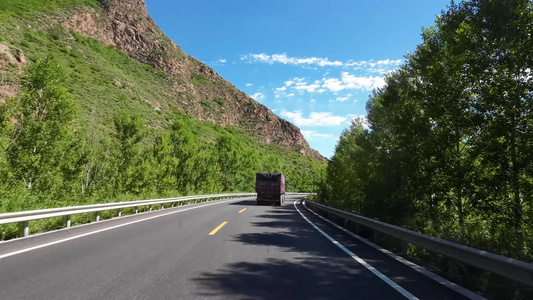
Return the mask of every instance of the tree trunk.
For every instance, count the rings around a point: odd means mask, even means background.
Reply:
[[[514,114],[511,119],[513,127],[511,131],[510,138],[511,155],[512,173],[511,183],[512,185],[514,199],[513,203],[514,225],[517,229],[521,228],[522,220],[522,204],[520,192],[519,173],[519,168],[517,160],[516,131],[516,120]]]
[[[462,174],[463,170],[461,160],[461,151],[460,146],[461,142],[460,139],[460,135],[457,135],[456,141],[456,170],[455,174],[456,186],[456,190],[458,217],[459,225],[461,233],[464,233],[464,215],[462,197],[462,190],[464,174]]]

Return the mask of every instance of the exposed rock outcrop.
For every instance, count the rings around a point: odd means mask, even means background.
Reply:
[[[273,143],[285,148],[299,151],[303,155],[325,160],[318,152],[310,148],[298,128],[292,124],[278,117],[266,107],[260,104],[218,75],[213,69],[184,53],[177,44],[169,39],[154,22],[148,13],[143,0],[108,0],[101,10],[92,8],[77,11],[67,18],[59,21],[64,28],[75,31],[85,36],[93,38],[106,45],[112,45],[135,59],[171,74],[173,96],[168,101],[187,114],[196,118],[224,126],[231,125],[248,133],[264,143]]]
[[[13,78],[12,74],[22,72],[23,67],[26,65],[26,60],[24,55],[21,50],[15,50],[15,55],[11,49],[7,46],[0,43],[0,103],[4,103],[7,98],[15,96],[20,90],[20,85],[18,81]]]

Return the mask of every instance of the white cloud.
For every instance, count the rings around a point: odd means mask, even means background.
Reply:
[[[342,90],[346,88],[345,86],[339,79],[335,78],[331,78],[327,79],[323,79],[323,87],[328,90],[335,92]]]
[[[342,80],[346,85],[346,89],[354,89],[371,90],[377,88],[383,87],[385,84],[384,78],[377,76],[360,77],[352,75],[347,72],[342,72]]]
[[[329,67],[338,67],[353,68],[357,70],[363,70],[369,73],[374,73],[385,74],[397,68],[405,60],[399,59],[395,60],[391,59],[377,60],[365,60],[357,61],[351,60],[344,62],[336,60],[337,61],[331,61],[327,58],[311,57],[304,57],[300,58],[287,56],[287,53],[269,55],[264,53],[256,54],[241,55],[241,60],[250,63],[257,63],[280,64],[300,66],[309,68],[310,66]]]
[[[347,96],[343,97],[338,97],[337,96],[336,101],[343,102],[349,100],[349,97]]]
[[[366,68],[371,67],[369,68],[382,67],[386,67],[399,66],[403,61],[402,59],[394,60],[387,59],[383,60],[378,60],[377,62],[373,60],[365,61],[349,61],[344,64],[345,67],[353,67]]]
[[[246,86],[249,87],[253,86],[253,84],[251,83],[246,83]]]
[[[344,90],[357,90],[370,91],[376,88],[380,88],[384,86],[385,82],[383,77],[375,76],[358,76],[351,74],[347,72],[342,72],[341,79],[335,78],[324,78],[322,87],[332,92],[338,92]],[[338,98],[336,99],[339,101],[343,101]]]
[[[218,62],[221,63],[225,63],[228,61],[225,59],[219,59]]]
[[[289,87],[296,82],[292,80],[289,80],[285,82],[285,86],[288,87]],[[295,80],[297,80],[300,78],[295,78]]]
[[[391,60],[387,59],[385,60],[381,60],[376,63],[379,65],[398,65],[402,63],[404,61],[401,59],[395,60]]]
[[[259,92],[256,93],[250,96],[253,98],[253,99],[259,102],[265,99],[265,95],[263,93]]]
[[[322,67],[327,66],[341,66],[344,64],[339,61],[331,61],[327,58],[309,57],[300,58],[290,57],[285,53],[279,54],[268,55],[264,53],[259,54],[250,54],[241,56],[241,60],[246,61],[250,63],[256,62],[272,64],[277,63],[293,65],[317,65]]]
[[[316,99],[311,99],[310,102],[312,103],[316,103]]]
[[[353,94],[345,94],[347,92],[356,90],[366,92],[371,91],[377,88],[382,88],[385,84],[384,76],[360,76],[352,74],[348,72],[342,72],[339,77],[325,77],[321,79],[310,82],[308,78],[304,78],[296,77],[285,81],[283,86],[274,89],[274,96],[277,98],[289,97],[298,94],[302,95],[304,93],[318,93],[331,92],[335,96],[334,101],[343,102],[350,100]],[[339,93],[342,91],[346,91],[343,93]]]
[[[294,78],[285,82],[283,86],[275,89],[276,96],[287,96],[286,92],[292,94],[295,92],[302,94],[304,92],[315,93],[323,93],[329,90],[329,91],[336,92],[347,89],[361,89],[365,90],[374,88],[372,82],[378,80],[379,77],[363,77],[359,78],[344,72],[342,79],[334,78],[324,78],[321,80],[316,80],[312,83],[308,83],[305,78]],[[371,83],[362,82],[365,78]],[[346,99],[337,101],[345,101]],[[371,88],[367,88],[368,85]]]
[[[325,134],[310,130],[301,130],[302,135],[306,138],[304,139],[311,141],[311,140],[322,139],[335,140],[336,138],[336,137],[330,134]]]
[[[306,84],[308,83],[304,81],[300,82],[297,82],[294,88],[295,89],[298,91],[301,91],[314,92],[320,88],[321,86],[320,81],[316,80],[315,82],[311,84]]]
[[[284,110],[281,111],[281,116],[291,119],[297,126],[336,126],[341,124],[347,120],[345,117],[332,115],[332,113],[328,112],[311,112],[308,118],[303,117],[301,111],[297,111],[291,112]]]

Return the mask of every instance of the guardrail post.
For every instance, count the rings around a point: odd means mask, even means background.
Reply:
[[[162,202],[161,206],[161,210],[165,209],[164,208],[164,204]]]
[[[454,258],[449,258],[449,271],[450,275],[453,279],[457,279],[458,277],[458,264],[457,260],[453,259]]]
[[[135,210],[135,214],[138,214],[138,208],[136,205]]]
[[[380,232],[376,230],[373,230],[373,238],[374,242],[378,243],[377,242],[379,241],[380,237]]]
[[[71,217],[72,216],[68,215],[66,217],[66,227],[69,228],[71,227]]]
[[[175,204],[173,203],[172,203],[171,206],[173,209]]]
[[[344,219],[343,226],[344,228],[348,228],[349,221],[347,220],[349,219]]]
[[[121,210],[119,207],[118,212],[118,217],[121,217],[122,213],[121,214]]]
[[[152,211],[152,204],[150,204],[149,207],[149,211]]]
[[[405,241],[402,240],[401,243],[401,248],[402,254],[406,256],[408,255],[409,247],[409,243]]]
[[[24,221],[23,224],[24,232],[24,236],[27,237],[29,236],[29,221]]]
[[[96,213],[95,211],[96,222],[100,221],[100,213],[98,210]]]

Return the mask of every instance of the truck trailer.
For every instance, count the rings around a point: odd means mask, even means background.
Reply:
[[[280,206],[284,202],[285,198],[285,179],[283,174],[275,173],[256,173],[256,181],[255,190],[257,194],[257,205],[275,205]]]

